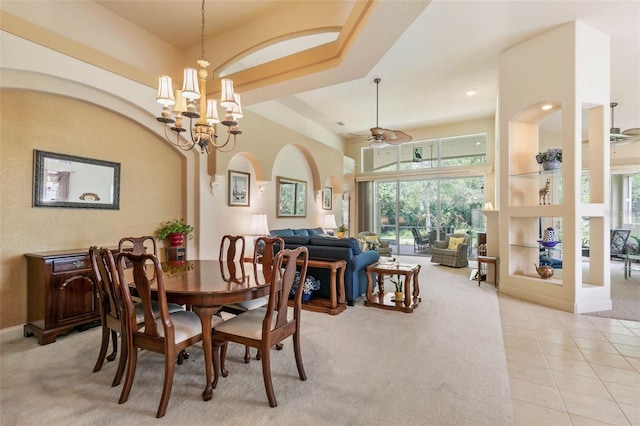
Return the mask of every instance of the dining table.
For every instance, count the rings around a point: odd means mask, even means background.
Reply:
[[[196,313],[202,323],[202,342],[204,353],[205,363],[206,385],[202,395],[205,401],[212,399],[212,335],[211,330],[212,318],[220,309],[222,305],[233,304],[269,295],[270,282],[264,278],[262,265],[258,263],[220,260],[187,260],[162,262],[163,278],[167,302],[186,305]],[[157,286],[152,289],[152,296],[157,297]]]

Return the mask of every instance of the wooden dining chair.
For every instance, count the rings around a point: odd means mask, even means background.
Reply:
[[[137,365],[138,349],[164,354],[165,359],[163,389],[156,417],[160,418],[165,414],[170,397],[176,360],[181,351],[202,340],[202,327],[200,319],[194,312],[184,311],[169,313],[167,300],[164,288],[164,280],[161,267],[157,257],[151,254],[136,255],[128,252],[118,253],[116,264],[125,313],[125,328],[128,357],[125,381],[119,401],[120,405],[127,401],[131,390]],[[128,285],[134,286],[143,306],[144,318],[142,327],[136,326],[136,307]],[[160,314],[158,319],[154,314],[151,286],[152,282],[147,273],[150,269],[155,273],[157,290],[157,301]],[[127,283],[125,260],[131,264],[133,280],[131,284]],[[212,328],[224,322],[222,318],[215,316],[212,319]],[[208,334],[212,330],[203,330]]]
[[[284,240],[280,237],[268,237],[262,236],[257,238],[254,243],[253,266],[254,276],[256,283],[270,283],[273,271],[276,248],[276,243],[278,250],[283,249],[285,245]],[[268,296],[258,298],[223,306],[222,310],[236,315],[266,306],[268,302]],[[250,355],[250,347],[246,346],[244,359],[245,363],[249,363],[251,358]],[[260,350],[258,348],[255,359],[260,360],[261,356]],[[282,345],[278,344],[278,349],[282,349]]]
[[[100,349],[98,358],[92,372],[96,372],[101,370],[105,357],[108,361],[112,361],[116,359],[118,348],[118,334],[122,335],[123,325],[123,318],[121,315],[121,308],[119,292],[119,288],[114,284],[114,280],[118,279],[115,270],[115,264],[112,253],[107,249],[92,246],[89,250],[89,257],[98,295],[101,321],[102,336]],[[126,363],[126,345],[122,344],[122,353],[112,386],[116,386],[120,383]],[[110,338],[113,346],[112,353],[106,356]]]
[[[292,336],[294,353],[299,376],[301,380],[306,380],[306,374],[304,370],[300,347],[300,318],[302,310],[302,286],[298,286],[294,299],[293,307],[288,307],[289,296],[296,274],[298,258],[302,259],[302,264],[300,270],[300,282],[304,282],[308,263],[308,251],[306,247],[301,246],[293,250],[280,250],[274,258],[274,270],[279,271],[284,266],[283,274],[275,273],[271,274],[271,283],[268,303],[266,309],[255,309],[238,315],[226,321],[215,329],[213,335],[213,343],[214,379],[212,386],[216,388],[220,372],[224,377],[229,376],[225,366],[227,342],[231,341],[260,349],[262,356],[262,367],[264,384],[270,407],[276,407],[277,403],[272,382],[270,363],[270,348],[286,338]]]
[[[243,236],[225,235],[221,238],[220,248],[219,259],[229,261],[237,261],[241,262],[244,260],[245,246],[245,240]]]
[[[126,364],[127,356],[125,340],[126,336],[121,332],[125,329],[124,316],[124,307],[114,258],[112,252],[107,248],[98,248],[94,246],[89,249],[89,257],[100,303],[99,307],[101,319],[102,336],[99,354],[93,372],[101,371],[105,357],[110,362],[116,358],[118,349],[118,333],[121,337],[121,353],[119,362],[112,386],[116,386],[120,384]],[[135,303],[136,315],[136,323],[138,327],[142,325],[144,319],[142,303]],[[171,303],[168,307],[170,313],[182,311],[183,306]],[[160,314],[158,304],[154,301],[152,305],[153,313],[157,318]],[[188,354],[182,352],[177,363],[181,364],[183,359],[188,358]],[[113,346],[112,353],[106,356],[110,339]]]
[[[139,254],[150,253],[157,257],[158,257],[158,247],[156,239],[152,236],[144,236],[140,237],[125,237],[120,240],[118,245],[119,251],[129,251],[135,254]]]

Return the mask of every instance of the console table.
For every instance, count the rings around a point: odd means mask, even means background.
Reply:
[[[419,264],[400,264],[395,262],[383,263],[380,262],[366,267],[367,283],[367,288],[365,306],[374,307],[391,310],[396,310],[408,313],[412,313],[421,301],[419,288],[418,277],[421,267]],[[384,276],[404,276],[404,301],[396,301],[394,292],[385,292],[384,287]],[[372,275],[377,273],[378,293],[373,293],[374,280]]]
[[[26,254],[28,271],[27,292],[27,322],[22,329],[25,337],[36,335],[39,345],[43,345],[55,342],[57,335],[68,332],[73,329],[100,322],[99,305],[89,258],[88,249],[53,251]]]
[[[331,295],[330,299],[320,298],[312,298],[308,301],[302,303],[302,308],[306,310],[331,314],[332,315],[337,315],[346,309],[344,283],[344,275],[346,267],[346,261],[342,260],[316,260],[308,259],[308,267],[327,269],[331,269],[330,280],[330,289]],[[290,304],[294,303],[291,299]]]

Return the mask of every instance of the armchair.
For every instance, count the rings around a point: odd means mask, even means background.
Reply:
[[[417,227],[413,227],[411,230],[413,235],[414,241],[414,252],[423,252],[429,249],[431,243],[429,235],[421,235]]]
[[[392,252],[390,246],[389,241],[384,241],[380,240],[378,234],[368,231],[363,231],[358,234],[358,240],[362,251],[373,250],[377,251],[380,256],[391,256]]]
[[[445,241],[435,241],[432,253],[431,262],[453,267],[464,267],[468,266],[468,250],[472,235],[463,233],[446,234]]]

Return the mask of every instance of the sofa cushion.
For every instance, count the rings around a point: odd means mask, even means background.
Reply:
[[[307,229],[301,228],[303,229],[293,229],[294,236],[295,235],[304,236],[308,236],[310,235]]]
[[[343,238],[341,239],[324,237],[318,236],[310,237],[310,242],[312,245],[325,246],[340,247],[351,248],[354,255],[360,254],[361,252],[358,242],[355,238]]]
[[[285,243],[285,245],[305,245],[309,244],[310,237],[306,236],[298,235],[293,235],[289,236],[282,236],[283,239]]]
[[[322,228],[318,227],[319,228],[308,228],[307,231],[309,236],[315,236],[320,235],[324,233],[324,231]]]
[[[458,238],[454,237],[450,237],[449,239],[449,243],[447,248],[451,250],[457,250],[458,245],[464,243],[465,237],[460,237]]]
[[[294,234],[293,230],[291,229],[279,229],[275,230],[271,230],[270,233],[271,236],[293,236]]]

